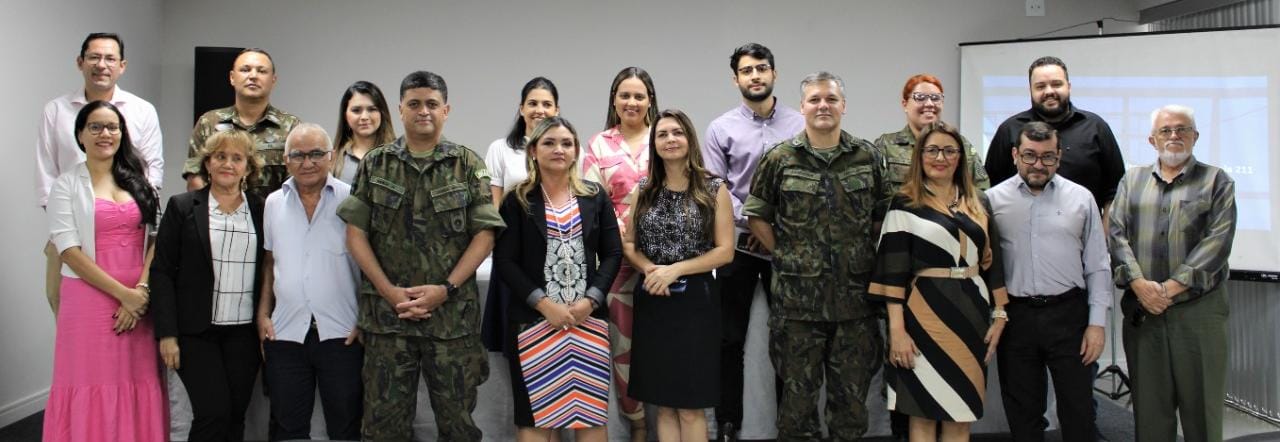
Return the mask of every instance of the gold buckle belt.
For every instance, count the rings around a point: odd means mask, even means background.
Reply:
[[[915,276],[920,277],[944,278],[953,279],[967,279],[972,278],[978,275],[978,268],[975,266],[967,267],[943,267],[927,268],[916,271]]]

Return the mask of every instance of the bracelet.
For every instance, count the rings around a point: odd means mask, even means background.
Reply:
[[[148,284],[144,282],[140,282],[135,285],[135,288],[141,289],[147,293],[148,294],[150,294],[150,288]]]
[[[1003,309],[994,309],[991,315],[992,319],[1003,319],[1007,322],[1009,318],[1007,311]]]

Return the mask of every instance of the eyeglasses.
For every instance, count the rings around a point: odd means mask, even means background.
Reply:
[[[912,92],[911,97],[914,101],[918,103],[923,104],[927,101],[931,100],[935,103],[943,103],[945,98],[944,94],[939,93],[937,94],[929,94],[917,92]]]
[[[928,146],[923,149],[924,159],[935,159],[940,156],[947,160],[951,160],[957,158],[960,152],[961,151],[957,148],[952,147],[942,148],[935,146]]]
[[[104,130],[111,134],[118,134],[121,129],[119,124],[88,123],[87,130],[94,135],[100,135]]]
[[[1160,138],[1168,138],[1175,133],[1181,137],[1186,137],[1196,132],[1195,127],[1180,126],[1175,128],[1164,127],[1157,130],[1156,133]]]
[[[309,160],[313,163],[318,163],[329,159],[332,154],[332,150],[317,150],[313,151],[307,152],[292,151],[287,156],[287,161],[293,164],[302,164],[305,160]]]
[[[750,75],[754,72],[757,72],[763,75],[771,72],[772,68],[770,64],[766,63],[762,63],[754,66],[744,66],[736,70],[741,75],[745,76]]]
[[[120,60],[113,56],[105,56],[94,54],[83,57],[83,61],[91,65],[95,65],[102,61],[108,67],[116,66]]]
[[[1029,153],[1024,153],[1019,156],[1021,162],[1026,165],[1034,165],[1038,159],[1039,162],[1045,166],[1053,166],[1057,164],[1059,160],[1059,156],[1056,154],[1047,154],[1040,156],[1027,152]]]

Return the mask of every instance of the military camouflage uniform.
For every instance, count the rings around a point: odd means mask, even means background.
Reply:
[[[246,190],[265,200],[270,193],[278,190],[289,176],[285,165],[284,148],[287,135],[300,121],[297,117],[268,104],[261,120],[247,127],[242,123],[234,106],[208,111],[201,116],[194,127],[188,145],[188,158],[184,165],[183,177],[199,173],[198,152],[204,147],[205,141],[215,133],[228,130],[243,130],[256,142],[257,156],[263,166],[258,175],[257,186]]]
[[[816,399],[825,377],[827,384],[827,420],[830,436],[836,440],[857,439],[867,430],[868,418],[864,402],[871,378],[884,358],[873,307],[866,300],[866,289],[875,256],[874,248],[878,232],[873,231],[873,206],[890,195],[885,181],[886,163],[873,144],[843,132],[834,156],[816,154],[804,132],[776,146],[764,156],[757,170],[743,213],[771,223],[776,240],[772,263],[774,274],[772,289],[775,296],[770,318],[770,358],[783,383],[778,414],[778,441],[820,439]]]
[[[901,131],[882,134],[873,144],[885,155],[888,166],[887,180],[891,187],[892,193],[896,193],[904,183],[909,170],[915,145],[917,141],[909,126],[905,126]],[[990,188],[991,183],[977,152],[968,141],[962,137],[961,142],[965,151],[974,185],[981,191]]]
[[[443,283],[475,236],[486,229],[502,230],[505,226],[490,200],[490,180],[482,159],[465,147],[444,140],[424,156],[409,153],[403,137],[369,152],[361,163],[350,196],[338,209],[339,216],[349,224],[365,231],[374,254],[390,282],[401,288]],[[458,441],[480,440],[482,434],[470,416],[476,405],[477,386],[487,379],[489,369],[478,331],[481,311],[474,276],[458,286],[458,292],[432,311],[432,317],[419,321],[399,319],[392,305],[382,298],[367,277],[363,278],[358,299],[358,325],[365,334],[363,439],[368,440],[409,440],[412,436],[419,373],[425,377],[441,440]]]

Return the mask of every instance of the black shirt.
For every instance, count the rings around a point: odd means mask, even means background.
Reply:
[[[1118,184],[1125,172],[1125,165],[1117,142],[1109,125],[1098,115],[1072,107],[1066,119],[1056,123],[1048,123],[1057,130],[1062,153],[1057,173],[1068,179],[1089,189],[1100,208],[1106,206],[1113,199]],[[987,152],[985,166],[993,186],[1017,174],[1017,169],[1011,154],[1011,149],[1019,144],[1019,134],[1024,124],[1033,121],[1045,121],[1032,110],[1028,110],[1008,118],[997,128]]]

